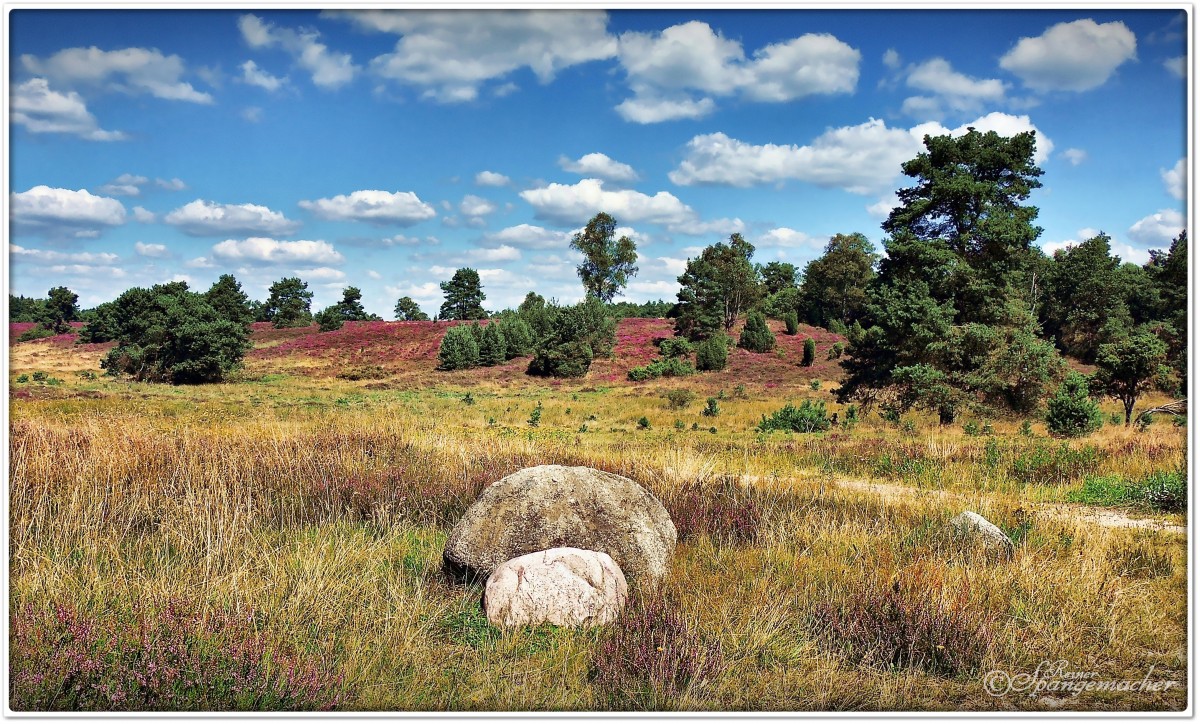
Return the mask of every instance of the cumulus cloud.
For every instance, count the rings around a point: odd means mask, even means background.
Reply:
[[[118,261],[118,255],[104,252],[99,253],[87,252],[64,252],[27,248],[14,244],[10,244],[10,250],[11,258],[15,261],[27,262],[40,265],[61,264],[110,265]]]
[[[186,184],[181,179],[177,178],[166,180],[160,178],[155,180],[156,185],[160,188],[170,191],[179,191],[187,188]]]
[[[706,221],[693,219],[667,224],[667,231],[693,236],[707,236],[711,235],[726,237],[732,234],[744,232],[746,226],[740,218],[722,218]]]
[[[291,272],[306,281],[317,282],[337,282],[345,279],[346,275],[343,271],[329,267],[315,267],[317,268],[299,269],[295,269]]]
[[[1164,209],[1139,220],[1132,225],[1128,231],[1128,235],[1137,242],[1147,248],[1167,248],[1175,237],[1186,228],[1186,219],[1183,214],[1176,210],[1170,209]]]
[[[460,212],[466,216],[471,217],[482,217],[495,212],[498,209],[495,203],[487,199],[472,194],[468,194],[461,201],[459,207]]]
[[[909,115],[920,118],[940,119],[947,111],[958,113],[977,113],[987,104],[995,104],[1004,101],[1008,86],[998,79],[977,79],[955,71],[949,62],[942,58],[938,57],[908,68],[906,83],[908,87],[929,94],[907,98],[901,109]]]
[[[758,244],[765,247],[796,248],[822,249],[825,244],[825,240],[812,236],[804,232],[785,227],[777,227],[762,234],[758,239]]]
[[[280,48],[292,56],[295,63],[310,73],[313,84],[325,89],[335,89],[352,81],[359,68],[353,62],[349,54],[332,51],[324,44],[319,41],[320,33],[315,30],[303,28],[295,29],[278,27],[252,14],[239,16],[238,26],[244,40],[253,49]]]
[[[575,233],[571,231],[559,231],[528,224],[514,225],[493,233],[485,234],[480,241],[481,245],[494,247],[507,246],[533,250],[566,249]]]
[[[1005,136],[1036,129],[1027,116],[1014,116],[1002,113],[992,113],[951,130],[932,121],[910,129],[890,128],[882,120],[872,119],[860,125],[830,129],[807,145],[748,144],[720,132],[696,136],[687,144],[687,156],[668,176],[677,185],[726,185],[742,187],[796,180],[827,188],[838,188],[864,195],[882,193],[892,188],[900,175],[900,165],[923,150],[923,136],[928,135],[964,135],[971,126],[982,132],[993,131]],[[1054,144],[1039,131],[1034,157],[1036,162],[1044,161]]]
[[[1018,76],[1026,86],[1036,91],[1086,91],[1097,87],[1106,82],[1120,65],[1136,58],[1136,36],[1120,21],[1098,24],[1089,18],[1075,21],[1059,23],[1047,29],[1041,36],[1023,38],[1000,59],[1000,66]]]
[[[484,170],[475,175],[475,184],[482,186],[502,187],[510,184],[512,179],[502,174],[490,171]]]
[[[894,192],[880,199],[876,203],[868,205],[866,208],[867,213],[873,218],[880,220],[886,219],[890,214],[892,210],[900,206],[900,201]]]
[[[496,82],[525,67],[543,83],[551,82],[561,70],[578,64],[613,57],[617,42],[607,32],[607,14],[599,10],[512,10],[465,13],[453,10],[363,10],[325,12],[327,16],[344,19],[363,29],[401,36],[392,52],[375,57],[370,64],[371,71],[380,77],[422,89],[424,97],[448,104],[476,100],[484,83]]]
[[[138,196],[141,192],[141,186],[147,183],[148,179],[145,177],[126,173],[97,189],[101,193],[109,195],[115,195]]]
[[[33,78],[12,89],[10,97],[10,119],[12,123],[22,126],[32,133],[63,133],[94,141],[116,141],[125,139],[127,135],[118,131],[109,131],[101,129],[96,118],[89,112],[83,99],[75,92],[60,93],[51,89],[46,78]]]
[[[596,178],[615,183],[629,183],[638,180],[638,175],[632,166],[615,160],[602,153],[594,152],[585,155],[573,161],[564,156],[560,156],[558,164],[564,170],[587,177]]]
[[[139,241],[135,243],[135,252],[140,256],[152,258],[165,258],[171,256],[166,246],[162,244],[146,244]]]
[[[1160,173],[1167,191],[1171,196],[1179,200],[1184,200],[1186,193],[1187,172],[1186,165],[1186,160],[1181,158],[1171,169],[1160,169]]]
[[[322,240],[308,240],[282,241],[271,238],[251,237],[240,240],[228,239],[213,246],[212,251],[213,256],[227,262],[242,262],[254,264],[310,264],[325,265],[342,263],[345,259],[331,244]]]
[[[157,220],[157,216],[153,213],[141,206],[135,206],[132,210],[133,216],[136,221],[140,223],[152,223]]]
[[[318,217],[329,220],[349,220],[362,221],[378,225],[394,225],[405,227],[434,218],[437,214],[433,207],[425,203],[413,192],[389,192],[378,190],[359,190],[351,193],[313,201],[305,200],[299,202],[300,207],[310,211]]]
[[[739,41],[728,39],[703,22],[691,21],[656,32],[626,32],[619,37],[619,59],[634,95],[617,106],[618,113],[628,121],[650,123],[681,118],[696,118],[710,113],[715,107],[713,96],[739,96],[749,101],[786,102],[811,95],[853,92],[858,79],[860,52],[829,34],[810,34],[762,47],[748,59]]]
[[[661,191],[651,196],[629,189],[607,190],[600,179],[583,179],[573,185],[553,183],[543,187],[521,191],[520,196],[534,208],[536,217],[567,225],[584,223],[602,209],[620,220],[630,223],[645,222],[666,224],[686,222],[695,219],[695,212],[669,192]]]
[[[178,55],[164,56],[159,50],[134,47],[111,51],[105,51],[93,46],[88,48],[79,47],[64,49],[46,59],[40,59],[32,55],[21,55],[22,65],[29,71],[66,87],[95,87],[110,91],[132,94],[148,94],[157,98],[205,104],[214,103],[211,95],[198,91],[189,83],[181,80],[186,70],[184,62]]]
[[[1083,163],[1088,159],[1088,155],[1085,150],[1074,148],[1067,148],[1059,154],[1073,166],[1078,166]]]
[[[288,219],[281,213],[257,204],[222,204],[198,199],[167,214],[164,219],[165,223],[175,226],[188,235],[197,236],[217,236],[229,234],[290,234],[300,227],[299,222]]]
[[[275,92],[285,85],[287,79],[274,76],[259,68],[253,60],[247,60],[240,67],[243,73],[240,79],[243,83],[261,88],[270,92]]]
[[[24,192],[10,194],[10,213],[12,221],[18,225],[55,237],[70,236],[85,238],[94,237],[100,228],[117,226],[125,223],[126,213],[124,206],[116,199],[94,195],[84,189],[72,190],[38,185]]]

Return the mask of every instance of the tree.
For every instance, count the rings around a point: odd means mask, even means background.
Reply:
[[[307,326],[312,323],[311,304],[313,292],[309,291],[307,283],[296,277],[285,277],[273,283],[269,289],[269,296],[265,304],[265,316],[278,328]]]
[[[366,312],[361,302],[362,292],[358,287],[348,286],[343,291],[343,297],[335,306],[337,312],[344,321],[382,321],[378,315]]]
[[[1084,242],[1056,251],[1049,269],[1043,312],[1046,333],[1054,336],[1061,350],[1090,363],[1100,345],[1126,333],[1132,326],[1132,319],[1126,301],[1126,294],[1120,293],[1122,276],[1118,271],[1120,260],[1110,254],[1110,237],[1101,233]]]
[[[1151,258],[1144,268],[1155,286],[1156,309],[1152,316],[1169,325],[1174,333],[1168,343],[1168,354],[1182,389],[1187,388],[1188,317],[1188,300],[1187,289],[1188,277],[1187,246],[1187,233],[1184,229],[1173,241],[1167,254],[1154,250],[1150,252]]]
[[[100,364],[111,374],[128,374],[140,381],[155,381],[185,384],[220,381],[239,364],[250,345],[246,326],[225,318],[210,305],[204,295],[189,291],[186,283],[176,282],[128,290],[106,306],[97,334],[115,340],[116,344]]]
[[[816,344],[814,339],[809,337],[804,341],[802,360],[801,364],[805,367],[810,367],[814,364],[816,355]]]
[[[10,295],[10,302],[9,317],[10,321],[19,323],[40,322],[44,315],[45,300],[21,296]]]
[[[428,315],[423,312],[415,301],[410,296],[402,296],[396,303],[394,311],[395,318],[399,321],[429,321]]]
[[[49,289],[48,296],[43,305],[42,325],[56,334],[64,334],[71,330],[70,322],[78,320],[79,315],[78,296],[68,288],[61,286]]]
[[[447,330],[440,344],[438,354],[438,370],[452,370],[465,369],[478,366],[479,362],[479,347],[474,334],[470,329],[470,325],[463,324],[451,327]]]
[[[766,295],[776,294],[786,289],[796,289],[798,269],[792,264],[785,262],[773,261],[759,267],[759,271]]]
[[[601,211],[590,220],[583,231],[575,234],[569,247],[583,254],[585,259],[576,269],[587,294],[608,303],[625,288],[629,279],[637,273],[637,256],[635,243],[625,235],[614,241],[616,219]]]
[[[551,307],[553,316],[549,333],[537,342],[534,357],[527,370],[528,374],[558,377],[580,377],[586,374],[595,357],[609,357],[616,342],[616,321],[606,313],[605,305],[595,297],[588,294],[582,302],[568,307]]]
[[[492,322],[483,329],[479,350],[480,365],[489,366],[501,364],[507,359],[507,344],[500,326],[497,322]]]
[[[688,260],[684,274],[678,278],[681,288],[678,294],[679,312],[675,327],[677,334],[693,340],[702,340],[721,330],[731,329],[742,312],[755,304],[761,293],[758,271],[750,261],[755,248],[739,234],[732,234],[728,244],[721,242],[705,248],[697,258]]]
[[[500,317],[498,323],[500,332],[503,336],[506,345],[505,354],[505,359],[510,359],[531,354],[534,348],[534,337],[532,329],[528,323],[516,313],[507,310]]]
[[[534,342],[541,340],[552,332],[555,310],[547,304],[546,300],[540,295],[530,290],[517,309],[517,315],[530,326]]]
[[[860,318],[865,305],[867,288],[874,276],[874,266],[878,258],[872,243],[861,233],[834,235],[826,245],[822,256],[805,265],[799,296],[800,316],[809,324],[827,328],[834,319],[848,326]]]
[[[726,368],[729,344],[733,341],[723,333],[725,332],[720,332],[698,343],[696,350],[696,370],[701,371],[720,371]]]
[[[1126,427],[1131,424],[1133,407],[1138,397],[1150,388],[1155,380],[1167,371],[1164,367],[1167,360],[1167,345],[1149,331],[1140,330],[1118,341],[1101,345],[1096,356],[1096,372],[1092,375],[1092,393],[1108,395],[1124,404]]]
[[[255,319],[255,311],[249,298],[243,291],[241,285],[232,274],[222,274],[219,278],[204,294],[206,300],[221,317],[248,327]]]
[[[1100,428],[1102,424],[1102,417],[1099,406],[1090,396],[1087,377],[1078,373],[1072,372],[1067,376],[1047,403],[1046,421],[1047,427],[1051,434],[1062,437],[1080,437],[1091,433]]]
[[[443,320],[466,320],[487,319],[487,313],[481,306],[486,297],[482,289],[479,275],[476,270],[469,268],[459,268],[450,280],[441,283],[440,287],[445,296],[445,300],[441,306],[438,317]]]
[[[740,336],[738,346],[752,352],[762,353],[772,351],[777,343],[774,335],[767,326],[765,317],[759,312],[753,311],[747,315],[747,319]]]

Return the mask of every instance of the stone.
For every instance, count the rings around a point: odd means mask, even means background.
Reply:
[[[616,619],[628,599],[628,587],[624,574],[612,558],[605,553],[568,547],[561,547],[524,555],[501,564],[487,580],[483,604],[489,623],[500,628],[531,626],[547,623],[567,627],[586,627],[606,624]]]
[[[458,579],[485,580],[501,563],[529,553],[561,547],[572,547],[609,554],[634,588],[655,588],[665,575],[678,538],[676,529],[661,501],[629,478],[590,468],[544,465],[521,470],[489,485],[451,531],[442,556],[447,570]]]
[[[1010,538],[999,528],[979,514],[969,511],[964,511],[950,521],[950,526],[956,539],[1006,559],[1011,559],[1015,552],[1015,546]]]

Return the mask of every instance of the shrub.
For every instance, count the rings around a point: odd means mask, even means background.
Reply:
[[[483,329],[480,344],[480,363],[485,366],[494,366],[503,363],[507,357],[507,344],[500,327],[499,323],[493,322]]]
[[[783,318],[787,335],[792,336],[796,335],[798,331],[798,320],[796,312],[788,312]]]
[[[728,338],[721,334],[717,334],[699,343],[696,349],[696,369],[702,371],[720,371],[726,368],[728,356]]]
[[[529,374],[557,377],[571,378],[585,376],[593,359],[592,348],[585,342],[575,341],[540,347],[536,353],[527,370]]]
[[[510,314],[502,317],[499,322],[499,330],[506,343],[505,358],[510,359],[531,354],[534,347],[533,331],[528,322],[516,315]]]
[[[774,335],[767,326],[765,317],[760,312],[752,311],[747,316],[747,320],[739,339],[738,346],[751,352],[764,353],[774,349],[776,342]]]
[[[21,384],[29,382],[29,374],[20,374],[15,379],[16,383],[21,383]]]
[[[803,348],[802,362],[802,366],[810,367],[814,364],[816,352],[816,342],[810,337],[805,340]]]
[[[539,401],[533,410],[527,422],[530,427],[538,427],[540,424],[540,420],[542,416],[542,403]]]
[[[609,357],[616,342],[616,321],[607,314],[605,305],[590,294],[585,300],[571,307],[546,307],[542,312],[547,317],[543,321],[550,331],[538,342],[534,357],[528,369],[529,374],[559,377],[580,377],[586,374],[594,357]]]
[[[706,406],[702,411],[702,415],[706,417],[717,417],[720,413],[720,409],[717,398],[709,397],[706,402]]]
[[[821,388],[821,380],[810,380],[810,389],[814,391],[819,391]]]
[[[33,381],[38,382],[45,382],[48,378],[48,373],[44,371],[35,371],[32,375]]]
[[[643,416],[638,419],[637,424],[638,429],[650,429],[651,425],[649,420],[647,416]]]
[[[479,346],[469,325],[459,325],[448,328],[441,342],[438,353],[438,370],[455,370],[472,368],[479,364]]]
[[[1058,388],[1048,402],[1045,420],[1050,434],[1060,437],[1078,437],[1088,435],[1101,427],[1103,419],[1098,404],[1090,398],[1087,378],[1077,373],[1070,373]]]
[[[692,343],[685,338],[679,337],[672,337],[663,340],[658,344],[660,355],[664,358],[669,359],[687,357],[694,351],[694,347]]]
[[[631,381],[642,381],[664,377],[679,377],[692,375],[696,371],[690,363],[678,358],[663,359],[659,358],[653,361],[647,365],[633,368],[626,374]]]
[[[756,429],[761,432],[768,432],[777,430],[807,433],[825,431],[829,429],[831,423],[826,413],[824,402],[813,402],[805,399],[799,407],[787,404],[768,418],[765,414]]]
[[[670,409],[682,409],[694,402],[697,397],[696,393],[688,389],[677,389],[667,392],[666,397]]]
[[[665,708],[669,700],[679,696],[689,688],[715,676],[722,666],[722,652],[720,644],[692,630],[676,610],[673,602],[661,596],[631,600],[602,641],[593,659],[590,674],[595,686],[608,695],[614,708],[653,710]]]
[[[18,336],[16,342],[27,342],[45,338],[55,336],[55,331],[39,324]]]
[[[373,380],[385,379],[389,373],[382,367],[378,365],[361,365],[342,371],[335,376],[338,378],[350,381]]]
[[[339,330],[343,327],[345,320],[335,305],[323,309],[314,314],[313,318],[318,324],[320,332],[326,332]]]

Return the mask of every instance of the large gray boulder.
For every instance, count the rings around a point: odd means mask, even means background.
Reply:
[[[633,587],[653,588],[666,574],[677,536],[676,529],[661,501],[629,478],[589,468],[546,465],[523,469],[488,486],[451,531],[443,555],[447,570],[458,578],[485,580],[501,563],[526,554],[561,547],[571,547],[607,553],[616,562]]]
[[[534,626],[545,623],[569,627],[581,627],[607,624],[617,618],[628,598],[628,587],[624,574],[607,553],[564,547],[524,555],[501,564],[490,576],[486,585],[483,604],[489,622],[496,627]]]
[[[999,528],[982,516],[971,511],[964,511],[950,521],[951,530],[956,540],[968,547],[1006,560],[1012,558],[1015,552],[1015,546],[1011,539]]]

